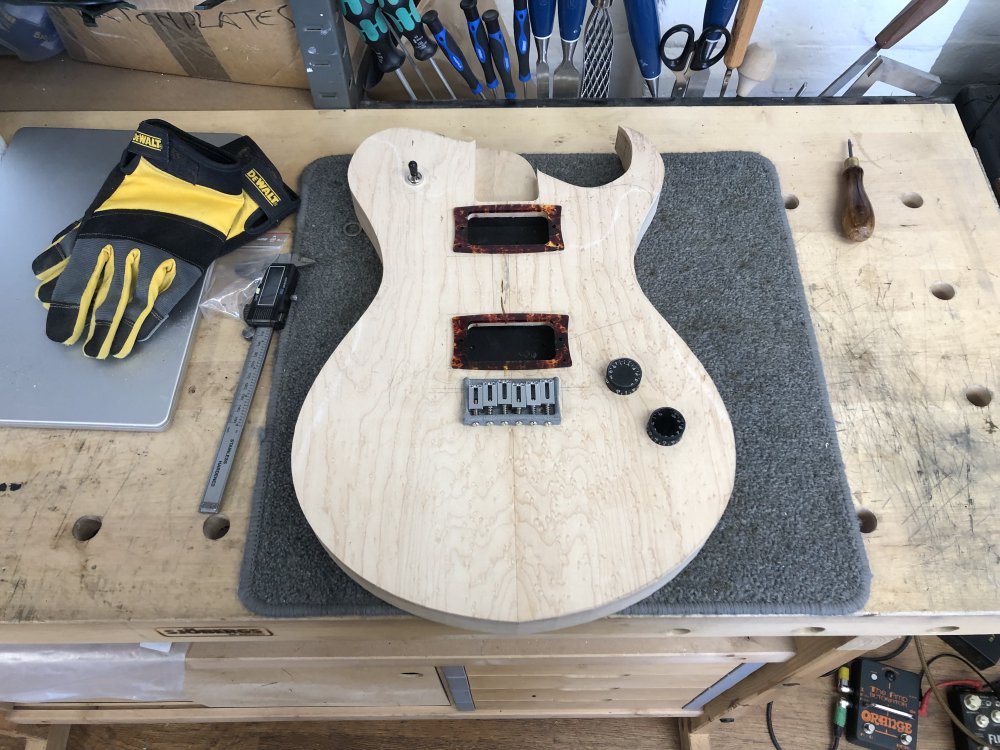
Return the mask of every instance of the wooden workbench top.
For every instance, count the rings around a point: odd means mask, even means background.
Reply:
[[[662,151],[754,150],[772,159],[779,172],[828,384],[847,474],[856,504],[878,528],[864,537],[874,576],[872,594],[863,612],[849,617],[716,617],[610,618],[573,631],[582,634],[691,632],[698,635],[877,634],[993,631],[1000,607],[1000,436],[992,418],[996,405],[980,407],[985,388],[997,393],[1000,357],[1000,213],[955,111],[949,104],[820,107],[508,108],[271,112],[0,113],[0,136],[9,139],[20,126],[128,128],[153,115],[194,131],[244,132],[256,139],[294,185],[303,166],[322,155],[351,152],[366,135],[403,124],[518,152],[612,151],[617,124],[625,124],[649,136]],[[224,503],[231,530],[218,541],[207,538],[196,510],[247,347],[236,322],[206,319],[200,328],[174,422],[163,434],[0,429],[0,608],[0,640],[12,641],[151,640],[186,636],[171,629],[195,626],[257,627],[288,638],[358,627],[358,623],[323,620],[273,621],[253,616],[239,604],[235,592],[247,521],[265,399],[257,399]],[[837,231],[838,180],[849,136],[866,171],[866,186],[876,209],[876,236],[863,244],[849,243]],[[405,618],[363,625],[367,637],[446,633],[442,626]],[[87,514],[102,518],[100,533],[84,543],[73,538],[74,522]]]

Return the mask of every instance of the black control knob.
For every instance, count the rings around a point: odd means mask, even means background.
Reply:
[[[647,422],[646,431],[651,440],[659,445],[668,446],[676,444],[681,438],[686,426],[685,419],[679,411],[670,407],[661,407],[652,412]]]
[[[628,395],[634,393],[638,388],[642,378],[642,370],[637,362],[629,358],[618,358],[608,364],[606,371],[605,383],[610,390],[619,395]]]

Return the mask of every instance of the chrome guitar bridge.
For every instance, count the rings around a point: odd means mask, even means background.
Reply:
[[[464,378],[464,393],[463,424],[471,425],[553,425],[562,423],[559,403],[559,378],[527,379],[482,379]]]

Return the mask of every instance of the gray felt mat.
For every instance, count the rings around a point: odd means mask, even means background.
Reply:
[[[858,610],[867,599],[870,574],[850,499],[776,173],[771,162],[754,153],[665,154],[666,178],[657,214],[636,255],[636,266],[642,289],[710,372],[729,410],[736,436],[737,464],[735,487],[729,507],[700,553],[680,575],[625,614],[842,614]],[[316,374],[373,297],[380,281],[380,262],[366,237],[358,232],[346,178],[348,156],[315,161],[304,173],[295,250],[317,263],[304,269],[286,329],[279,334],[273,387],[238,595],[249,610],[268,616],[381,615],[402,614],[349,579],[326,554],[299,510],[291,479],[289,453],[297,412]],[[600,185],[622,172],[614,154],[544,155],[527,157],[538,169],[578,185]]]

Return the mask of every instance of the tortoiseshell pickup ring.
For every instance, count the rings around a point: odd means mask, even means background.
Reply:
[[[453,251],[460,253],[495,254],[510,254],[561,251],[565,247],[561,229],[561,206],[549,204],[495,204],[458,207],[453,209],[455,228]],[[548,221],[548,240],[543,244],[474,245],[469,242],[470,216],[490,214],[507,214],[544,215]]]
[[[452,369],[489,370],[517,370],[558,368],[571,366],[572,362],[568,344],[568,315],[535,313],[515,313],[511,314],[488,314],[457,316],[452,318],[454,341]],[[552,328],[554,335],[555,354],[551,359],[518,360],[514,361],[487,361],[475,359],[464,347],[466,335],[470,328],[477,325],[493,325],[506,323],[546,325]]]

